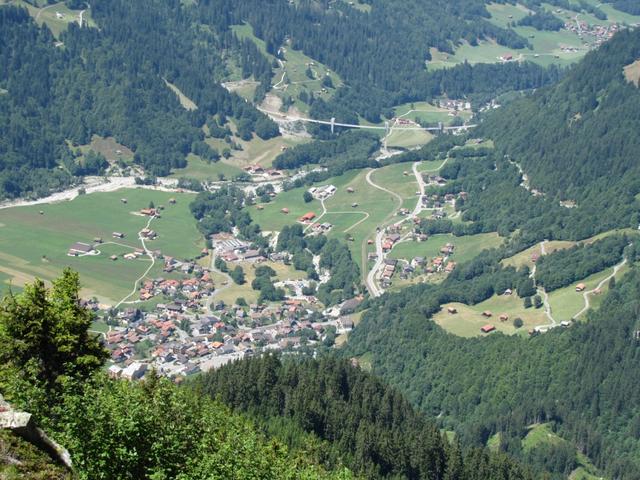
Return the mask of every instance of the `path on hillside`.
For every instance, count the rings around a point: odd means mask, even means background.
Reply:
[[[141,276],[134,282],[134,286],[131,292],[125,297],[116,304],[114,308],[118,308],[122,304],[127,301],[130,297],[136,294],[138,290],[138,284],[146,277],[150,270],[154,267],[155,263],[155,258],[150,250],[147,248],[144,237],[141,229],[138,233],[138,238],[142,245],[144,251],[146,255],[150,258],[151,262],[149,266]],[[144,228],[148,229],[152,221],[157,217],[151,216],[148,221]]]
[[[45,7],[39,9],[36,15],[35,20],[37,22],[39,18],[41,13],[45,10],[46,10],[55,6],[59,6],[61,4],[57,3],[59,4],[52,4]]]
[[[536,266],[535,262],[529,276],[533,281],[537,293],[541,295],[543,299],[543,303],[544,313],[551,323],[547,325],[538,326],[537,328],[546,330],[552,328],[559,326],[555,319],[552,315],[551,307],[549,301],[548,295],[545,289],[538,287],[535,276],[536,272]],[[540,241],[540,248],[541,256],[546,255],[546,240]]]
[[[573,317],[576,318],[580,316],[590,308],[590,304],[589,295],[593,294],[596,291],[601,289],[604,285],[606,283],[614,277],[622,267],[626,264],[627,260],[625,257],[621,262],[613,267],[613,272],[608,276],[598,283],[598,284],[595,288],[588,291],[583,292],[583,297],[585,304],[583,308]]]
[[[376,297],[381,295],[385,292],[376,285],[375,278],[377,272],[383,264],[385,257],[382,247],[382,239],[385,232],[385,228],[379,228],[375,236],[376,258],[374,265],[365,278],[365,283],[372,296]],[[390,216],[391,216],[402,206],[403,200],[399,194],[377,184],[371,180],[371,174],[376,170],[370,170],[366,176],[366,180],[369,185],[392,195],[398,200],[399,204],[393,211]],[[416,208],[412,214],[393,224],[395,226],[399,225],[407,220],[415,217],[419,211],[422,196],[420,196]],[[418,161],[414,165],[413,170],[422,192],[423,186],[421,176],[417,170]],[[363,244],[362,254],[363,258],[363,274],[367,263],[366,249]]]

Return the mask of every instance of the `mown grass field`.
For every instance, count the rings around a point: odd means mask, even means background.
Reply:
[[[195,257],[203,246],[203,241],[187,205],[195,197],[191,194],[178,194],[141,189],[124,189],[116,192],[92,194],[78,197],[73,201],[0,210],[0,272],[18,286],[31,281],[35,276],[49,281],[57,277],[65,266],[69,266],[80,273],[85,296],[97,296],[103,303],[113,304],[128,294],[133,287],[133,282],[149,267],[149,259],[145,257],[135,260],[110,260],[109,256],[115,254],[121,255],[141,246],[136,233],[146,225],[148,218],[130,213],[148,206],[150,201],[166,207],[160,219],[153,220],[150,227],[159,233],[159,239],[146,243],[150,249],[159,249],[165,254],[184,259]],[[99,247],[101,256],[67,257],[68,248],[76,241],[91,243],[95,237],[101,237],[106,244]],[[125,233],[125,239],[116,240],[111,237],[114,231]],[[159,262],[149,275],[153,276],[161,272],[162,266]],[[176,205],[170,205],[167,201],[172,197],[177,199]],[[127,204],[121,203],[120,198],[127,198]],[[108,244],[114,240],[123,245]]]
[[[209,163],[203,161],[200,157],[190,153],[187,158],[187,167],[180,169],[173,169],[170,177],[174,178],[187,177],[194,178],[201,181],[218,181],[222,174],[226,179],[230,179],[244,171],[239,168],[222,160],[217,162]]]
[[[509,335],[515,334],[526,335],[529,330],[537,326],[549,323],[542,308],[538,309],[533,308],[525,309],[523,305],[523,300],[515,294],[508,296],[496,295],[476,305],[468,306],[461,303],[451,303],[443,305],[441,311],[434,315],[433,319],[436,323],[449,332],[462,337],[471,337],[487,335],[480,331],[481,327],[488,324],[495,326],[496,330]],[[523,321],[523,326],[517,330],[513,325],[513,320],[519,316]],[[494,315],[490,318],[486,318],[482,315],[482,311],[490,311]],[[509,319],[502,323],[499,318],[500,314],[507,314]],[[457,314],[450,314],[447,310],[450,306],[457,309]]]
[[[450,124],[454,117],[450,115],[448,110],[433,105],[427,102],[413,102],[400,105],[394,108],[395,116],[412,120],[417,122],[420,121],[432,123],[442,122],[446,125]],[[467,121],[471,116],[471,112],[461,112],[460,117]]]
[[[408,241],[402,242],[396,245],[391,251],[389,255],[392,258],[405,259],[410,261],[414,256],[422,256],[429,259],[440,255],[439,249],[449,242],[455,245],[454,254],[449,258],[458,263],[462,263],[471,260],[483,250],[493,248],[500,246],[503,240],[497,233],[486,233],[474,235],[457,237],[451,234],[439,234],[431,236],[426,242]]]

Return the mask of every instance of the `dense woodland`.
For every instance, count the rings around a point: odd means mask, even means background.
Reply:
[[[579,244],[569,249],[556,251],[550,254],[540,257],[536,263],[536,282],[548,292],[558,289],[585,278],[594,273],[600,272],[620,262],[626,247],[630,244],[631,239],[626,236],[611,236],[590,244]],[[638,235],[632,237],[634,243],[638,241]]]
[[[272,122],[239,97],[229,93],[216,82],[227,75],[225,56],[233,58],[246,69],[253,65],[262,71],[245,71],[260,79],[271,66],[251,42],[237,40],[230,32],[216,34],[214,22],[206,28],[193,28],[197,22],[193,10],[180,7],[180,1],[162,2],[151,0],[136,2],[92,1],[92,17],[101,28],[79,28],[74,22],[61,37],[64,47],[54,47],[55,40],[46,28],[38,28],[25,9],[3,6],[0,10],[0,62],[9,67],[0,70],[0,88],[7,90],[0,98],[0,197],[13,197],[30,194],[41,195],[71,182],[71,176],[80,172],[54,169],[57,165],[72,164],[74,154],[67,144],[80,145],[88,143],[93,135],[112,136],[135,152],[135,161],[153,175],[167,175],[171,168],[186,166],[186,154],[195,151],[206,159],[217,159],[204,142],[201,127],[214,116],[235,118],[239,135],[246,139],[255,131],[266,139],[278,133]],[[191,112],[184,109],[164,81],[171,82],[196,103],[198,109]]]
[[[450,442],[441,434],[436,426],[415,410],[397,390],[387,387],[373,376],[353,366],[348,362],[329,357],[317,361],[309,359],[283,360],[275,356],[268,356],[237,362],[201,376],[191,383],[191,388],[219,399],[237,411],[249,413],[268,432],[286,440],[291,448],[305,448],[317,462],[331,469],[342,463],[365,478],[419,478],[460,480],[492,478],[498,480],[533,478],[531,474],[504,455],[490,453],[486,450],[474,448],[463,450],[456,441]]]
[[[640,164],[636,161],[640,145],[640,90],[623,77],[623,67],[640,58],[640,30],[622,32],[598,50],[589,54],[556,86],[540,90],[535,94],[500,109],[500,113],[488,115],[478,134],[493,138],[498,151],[520,165],[529,177],[530,185],[552,198],[575,201],[579,207],[606,209],[608,203],[614,203],[619,209],[638,208],[634,196],[640,192]]]
[[[439,417],[443,427],[457,430],[463,444],[484,445],[493,433],[502,432],[502,448],[536,466],[533,458],[525,458],[520,441],[531,423],[552,422],[558,432],[615,478],[636,479],[640,470],[637,460],[640,456],[640,389],[637,382],[627,381],[635,375],[640,357],[640,347],[635,332],[640,329],[638,321],[638,296],[640,292],[640,273],[635,269],[614,287],[598,311],[589,313],[587,322],[574,325],[567,330],[560,329],[529,339],[518,336],[491,335],[487,338],[465,339],[446,333],[428,319],[444,303],[455,301],[473,304],[499,291],[518,277],[499,267],[500,254],[492,261],[486,261],[491,255],[483,256],[457,270],[440,286],[424,285],[408,288],[397,294],[386,295],[370,303],[361,323],[351,336],[345,354],[358,356],[367,353],[375,373],[407,394],[409,399],[430,415]],[[548,455],[565,455],[555,450]]]

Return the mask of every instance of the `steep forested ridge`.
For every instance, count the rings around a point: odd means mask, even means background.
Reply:
[[[527,471],[503,455],[490,453],[485,450],[473,449],[463,452],[455,441],[451,444],[440,434],[436,426],[416,411],[399,392],[386,386],[374,377],[344,361],[331,358],[286,360],[268,356],[237,362],[200,376],[191,384],[192,388],[218,398],[235,409],[252,414],[267,430],[287,440],[293,446],[303,446],[329,467],[341,461],[366,478],[493,479],[520,479],[533,478]]]
[[[519,163],[528,176],[531,186],[550,196],[565,200],[574,200],[579,204],[596,203],[601,195],[619,204],[629,203],[640,190],[640,163],[638,159],[640,144],[640,89],[626,80],[622,69],[640,58],[640,29],[619,33],[597,51],[588,54],[558,85],[541,90],[532,96],[515,102],[487,117],[479,132],[493,139],[499,152]]]
[[[11,197],[32,193],[46,193],[49,187],[67,183],[75,155],[67,144],[80,145],[88,143],[93,135],[112,136],[135,152],[135,160],[151,174],[167,175],[171,168],[185,166],[188,152],[207,153],[201,128],[213,115],[220,114],[238,119],[239,134],[244,137],[269,120],[238,96],[229,93],[217,83],[226,75],[223,55],[236,56],[248,73],[260,79],[271,67],[253,44],[239,41],[229,32],[216,32],[214,23],[203,25],[193,12],[176,1],[166,2],[147,0],[136,2],[98,0],[91,3],[92,15],[100,28],[79,28],[74,22],[61,37],[64,46],[54,46],[54,39],[46,28],[38,28],[25,10],[9,6],[0,7],[0,57],[5,68],[0,71],[0,85],[6,92],[0,96],[0,197]],[[180,104],[176,95],[166,86],[165,81],[172,82],[199,107],[194,111],[187,111]],[[60,164],[65,170],[43,174]],[[274,135],[273,129],[262,128],[266,135]]]

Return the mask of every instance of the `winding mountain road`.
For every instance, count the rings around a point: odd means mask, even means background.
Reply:
[[[583,292],[583,296],[585,304],[583,308],[579,312],[574,315],[574,319],[578,317],[588,310],[590,307],[590,303],[589,296],[598,290],[599,290],[618,273],[618,272],[627,262],[626,257],[623,261],[613,267],[613,272],[597,284],[595,288],[588,291]]]

